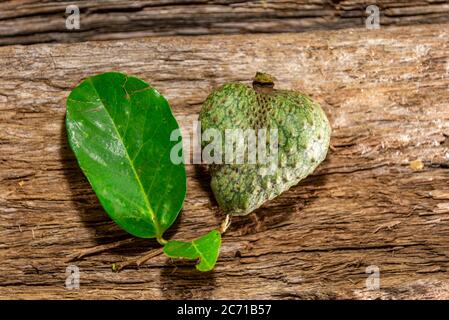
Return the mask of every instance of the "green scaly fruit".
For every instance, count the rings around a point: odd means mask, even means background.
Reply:
[[[218,203],[224,213],[235,215],[246,215],[293,186],[313,172],[318,165],[325,159],[329,145],[331,130],[329,122],[320,105],[301,92],[274,89],[274,78],[270,75],[257,72],[252,88],[240,83],[228,83],[213,91],[203,104],[199,118],[201,124],[203,156],[207,146],[216,146],[210,154],[218,153],[223,162],[210,165],[211,187]],[[226,163],[225,129],[253,129],[257,136],[265,127],[267,140],[263,142],[267,151],[271,151],[270,129],[277,129],[278,153],[272,152],[272,160],[263,162],[259,157],[256,163],[248,161],[252,159],[246,151],[243,163]],[[221,134],[222,139],[210,138],[209,141],[204,139],[204,133],[209,129],[213,129]],[[245,139],[245,147],[253,145],[255,140]],[[236,154],[231,159],[236,160]]]

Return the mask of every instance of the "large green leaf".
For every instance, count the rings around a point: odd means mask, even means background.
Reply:
[[[170,151],[180,140],[171,142],[170,135],[175,130],[180,130],[165,98],[143,81],[137,78],[120,73],[110,72],[88,78],[82,82],[72,91],[67,100],[66,126],[70,145],[74,152],[81,168],[92,186],[102,205],[113,220],[128,232],[136,236],[147,238],[156,237],[161,240],[163,232],[170,227],[175,220],[182,206],[186,192],[186,175],[184,163],[174,164],[170,158]]]
[[[164,247],[164,253],[171,258],[180,258],[193,260],[200,259],[200,261],[195,267],[200,271],[209,271],[213,269],[217,260],[221,243],[221,234],[216,230],[212,230],[211,232],[201,237],[190,242],[186,242],[173,240],[168,242]]]

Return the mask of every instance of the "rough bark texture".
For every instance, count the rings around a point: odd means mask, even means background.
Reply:
[[[37,43],[42,42],[76,42],[86,40],[99,40],[137,37],[144,35],[180,35],[295,32],[316,29],[330,29],[365,26],[366,7],[375,4],[380,8],[381,25],[406,25],[422,23],[436,23],[449,22],[449,0],[349,0],[337,1],[333,0],[293,1],[266,0],[258,1],[222,0],[211,1],[205,0],[182,1],[178,0],[148,0],[138,1],[116,0],[90,1],[56,1],[16,0],[0,3],[0,45]],[[66,7],[71,4],[78,4],[81,15],[81,26],[79,30],[66,30]]]
[[[0,298],[358,298],[448,298],[449,234],[449,24],[397,27],[372,31],[362,29],[295,34],[156,38],[49,45],[0,47],[0,268]],[[332,124],[332,147],[326,160],[313,175],[248,217],[234,218],[231,227],[225,235],[221,254],[215,270],[209,273],[197,273],[191,264],[173,263],[160,254],[142,267],[111,273],[111,263],[135,256],[158,246],[154,240],[124,241],[121,246],[69,263],[67,258],[81,249],[129,238],[105,214],[68,148],[64,124],[65,100],[72,88],[83,78],[106,70],[119,70],[136,75],[150,82],[168,98],[177,117],[184,126],[198,113],[202,102],[213,87],[231,80],[250,81],[257,69],[277,76],[279,88],[299,89],[311,95],[322,104]],[[180,219],[168,235],[180,239],[191,239],[217,226],[222,220],[208,185],[208,175],[200,166],[188,165],[188,194]],[[65,289],[66,269],[71,263],[81,268],[80,290]],[[366,267],[379,266],[381,290],[368,290]],[[408,164],[417,158],[424,163],[423,170],[413,171]]]

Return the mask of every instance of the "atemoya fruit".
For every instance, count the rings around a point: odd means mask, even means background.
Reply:
[[[329,122],[321,106],[303,93],[295,91],[274,89],[274,78],[268,74],[257,72],[251,87],[241,83],[228,83],[214,90],[204,102],[199,117],[203,136],[209,130],[214,129],[222,138],[211,153],[218,152],[222,162],[209,165],[211,176],[211,188],[220,207],[224,213],[235,215],[246,215],[293,186],[313,172],[318,165],[325,159],[329,146],[331,130]],[[237,149],[229,158],[226,154],[226,135],[235,131],[244,133],[244,147],[257,152],[256,162],[252,153],[245,152],[243,163],[237,163]],[[202,140],[203,154],[204,148],[218,142]],[[248,132],[253,132],[256,139],[256,147]],[[265,157],[259,153],[265,148]],[[227,145],[237,147],[238,142]],[[261,141],[264,131],[266,139]],[[227,158],[234,162],[226,161]]]

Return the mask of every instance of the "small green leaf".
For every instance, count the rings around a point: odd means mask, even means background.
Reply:
[[[217,260],[221,243],[221,234],[216,230],[212,230],[211,232],[201,237],[190,242],[185,242],[173,240],[168,242],[164,247],[164,252],[168,257],[175,258],[182,258],[191,260],[200,259],[200,261],[195,267],[200,271],[209,271],[213,269]]]
[[[170,141],[172,132],[180,129],[166,99],[146,83],[138,78],[115,72],[110,72],[88,78],[79,84],[70,94],[67,100],[66,126],[70,145],[82,170],[92,186],[102,205],[112,219],[126,231],[138,237],[149,238],[156,237],[161,240],[163,232],[169,228],[175,220],[182,206],[186,192],[186,173],[184,163],[175,164],[170,158],[171,150],[182,141]]]

